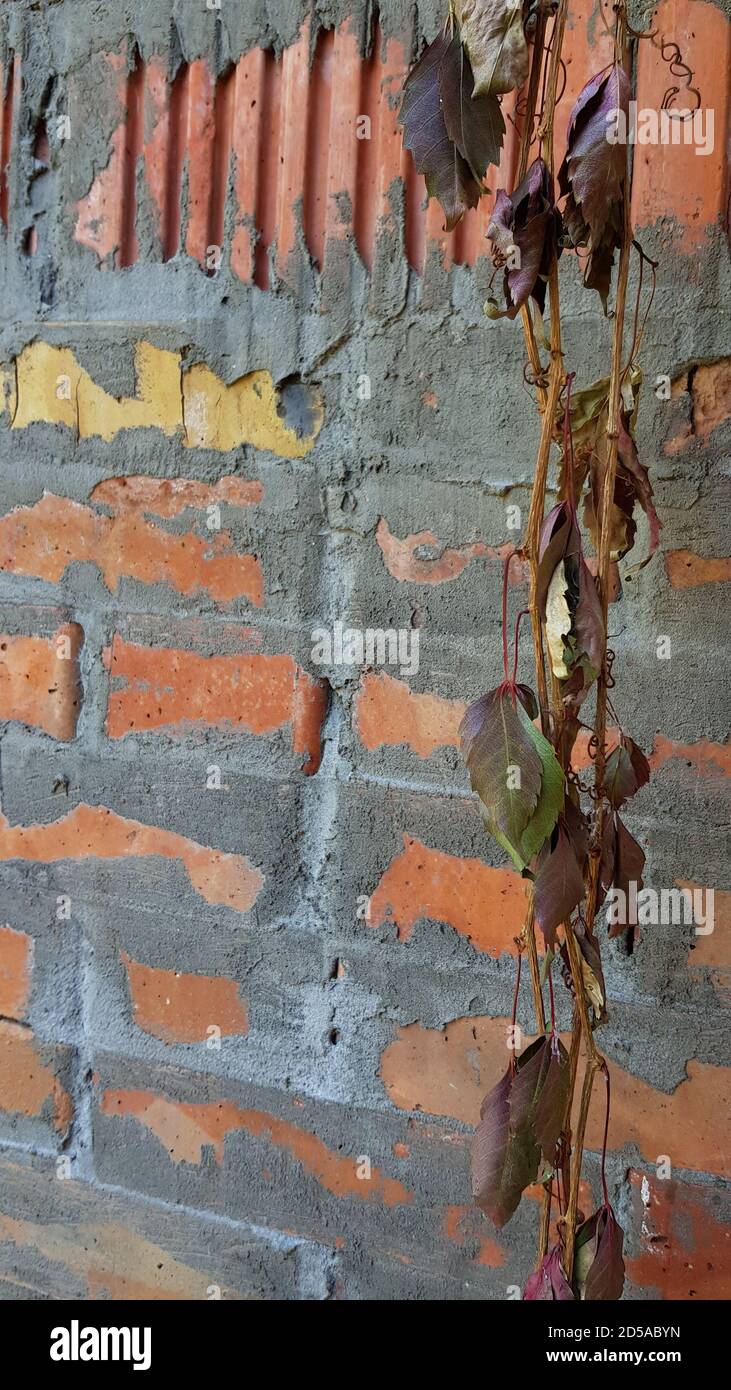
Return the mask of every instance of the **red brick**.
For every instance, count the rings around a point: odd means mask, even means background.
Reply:
[[[731,358],[727,357],[711,364],[699,364],[672,383],[672,398],[686,400],[687,416],[682,429],[665,443],[664,452],[672,456],[680,452],[695,439],[705,440],[731,417]]]
[[[457,578],[475,558],[486,558],[503,563],[506,556],[512,553],[515,545],[507,543],[497,549],[478,541],[453,548],[442,546],[433,532],[425,531],[399,538],[391,533],[386,519],[381,517],[376,532],[376,540],[382,552],[385,566],[391,576],[402,582],[440,584]],[[525,568],[516,556],[510,567],[510,582],[514,584],[524,583]],[[415,555],[416,548],[426,546],[439,549],[438,555],[432,558],[423,558]]]
[[[731,1070],[691,1060],[687,1064],[687,1075],[670,1096],[610,1061],[612,1096],[609,1148],[615,1150],[630,1142],[637,1145],[644,1158],[653,1163],[660,1154],[668,1154],[674,1166],[724,1175],[727,1165],[727,1118],[731,1096]],[[421,1110],[476,1124],[482,1098],[504,1072],[507,1062],[506,1033],[508,1019],[462,1018],[441,1029],[427,1029],[416,1023],[400,1029],[396,1040],[385,1049],[381,1059],[381,1077],[393,1103],[404,1110]],[[604,1087],[597,1085],[587,1127],[587,1146],[598,1151],[601,1147],[604,1122]]]
[[[429,693],[413,693],[408,684],[383,673],[364,673],[354,700],[353,715],[354,728],[363,746],[370,751],[382,746],[408,745],[420,758],[428,758],[438,747],[459,745],[458,727],[466,709],[465,702],[445,699]]]
[[[675,218],[683,232],[673,247],[690,256],[706,243],[707,229],[719,224],[726,215],[727,178],[725,145],[729,111],[727,76],[731,57],[731,26],[719,7],[708,0],[663,0],[649,16],[649,26],[658,32],[658,42],[678,42],[683,60],[696,76],[692,84],[701,90],[702,108],[714,110],[714,149],[710,155],[698,155],[690,144],[635,146],[632,210],[634,224],[639,227],[651,225],[659,219]],[[677,85],[676,109],[692,108],[698,99],[691,93],[686,96],[682,80],[674,78],[658,47],[645,40],[638,44],[637,107],[660,111],[667,88]]]
[[[681,589],[692,588],[703,584],[727,582],[731,580],[731,557],[703,557],[686,550],[666,552],[664,557],[668,577],[674,588]]]
[[[358,1179],[356,1159],[339,1154],[330,1149],[312,1132],[260,1110],[242,1109],[229,1101],[189,1104],[170,1100],[149,1091],[133,1090],[106,1090],[102,1096],[101,1110],[104,1115],[131,1116],[151,1131],[167,1151],[174,1162],[201,1165],[204,1147],[212,1146],[217,1163],[222,1163],[225,1135],[239,1129],[264,1138],[275,1148],[285,1150],[327,1191],[336,1196],[378,1202],[386,1206],[413,1202],[413,1194],[398,1181],[373,1170],[369,1183]]]
[[[97,484],[90,494],[90,501],[104,505],[117,515],[125,512],[148,513],[164,518],[176,517],[187,508],[201,510],[216,503],[240,507],[256,505],[263,500],[264,491],[262,483],[257,480],[248,481],[233,475],[223,477],[213,484],[182,478],[154,478],[143,475],[132,475],[125,477],[116,477]]]
[[[33,506],[18,508],[0,518],[0,570],[35,576],[58,584],[71,563],[87,561],[97,565],[108,588],[114,593],[123,577],[146,584],[165,583],[183,596],[204,592],[222,604],[243,597],[258,607],[264,603],[263,579],[260,561],[254,556],[237,553],[226,530],[205,539],[192,532],[183,534],[168,532],[131,511],[110,518],[88,507],[48,493]]]

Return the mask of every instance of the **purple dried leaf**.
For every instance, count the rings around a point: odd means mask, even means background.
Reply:
[[[523,1190],[536,1179],[540,1154],[538,1148],[526,1129],[514,1136],[510,1127],[510,1096],[514,1071],[509,1067],[506,1073],[484,1100],[481,1109],[481,1117],[473,1139],[472,1150],[472,1174],[473,1194],[476,1204],[490,1216],[496,1226],[503,1227],[518,1207]]]
[[[444,122],[448,135],[470,167],[474,177],[478,182],[483,179],[489,164],[498,165],[506,126],[497,96],[473,96],[474,79],[468,55],[456,31],[445,52],[439,71],[439,86]]]
[[[542,159],[535,159],[517,190],[511,196],[499,189],[487,234],[503,257],[516,262],[506,268],[504,286],[507,316],[513,319],[532,294],[542,309],[545,298],[545,281],[557,244],[557,216],[553,201],[550,173]]]
[[[559,925],[569,918],[584,896],[584,882],[575,847],[567,830],[565,817],[560,816],[552,836],[550,849],[542,854],[534,888],[534,905],[535,919],[542,932],[547,947],[555,951],[556,931]]]
[[[562,1248],[556,1243],[543,1259],[538,1270],[528,1278],[523,1295],[524,1301],[575,1301],[574,1294],[564,1274],[561,1262]]]
[[[614,808],[618,809],[650,780],[650,765],[644,753],[632,739],[625,735],[618,746],[611,752],[606,761],[604,783],[608,799]]]
[[[399,119],[404,127],[403,147],[411,151],[417,171],[425,175],[428,195],[438,197],[445,214],[447,230],[452,230],[468,209],[477,206],[482,191],[468,164],[449,135],[444,117],[440,81],[440,73],[452,40],[443,32],[424,52],[406,79]]]
[[[580,554],[581,545],[580,534],[568,503],[562,501],[548,513],[544,520],[540,531],[536,599],[541,619],[545,621],[547,595],[550,583],[557,565],[568,557]]]

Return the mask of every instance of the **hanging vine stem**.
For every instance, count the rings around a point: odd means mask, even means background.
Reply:
[[[596,1071],[609,1075],[593,1032],[606,1016],[606,994],[599,942],[593,931],[602,890],[621,880],[620,821],[602,859],[603,826],[611,800],[604,785],[622,754],[609,761],[606,745],[607,718],[619,724],[611,700],[613,654],[608,644],[610,552],[621,519],[632,548],[635,505],[643,505],[650,523],[650,555],[656,547],[659,524],[647,474],[623,438],[634,431],[637,388],[636,362],[655,288],[655,264],[633,239],[630,208],[632,155],[624,138],[617,152],[604,148],[604,106],[629,111],[633,90],[628,59],[635,40],[627,19],[628,0],[612,0],[614,60],[586,83],[573,106],[559,181],[564,208],[556,208],[554,119],[566,72],[562,52],[568,21],[568,0],[537,0],[516,16],[507,0],[501,22],[521,24],[514,51],[506,55],[503,33],[487,35],[474,24],[474,0],[448,0],[452,31],[430,43],[406,79],[400,116],[405,140],[430,195],[439,198],[449,229],[480,201],[487,164],[495,161],[495,100],[520,87],[511,121],[518,138],[505,185],[497,194],[488,231],[495,274],[504,270],[504,307],[489,297],[484,309],[488,318],[514,318],[520,308],[525,344],[523,383],[537,402],[540,423],[531,493],[519,551],[530,578],[530,606],[519,614],[511,645],[508,633],[508,557],[503,578],[503,681],[468,707],[460,726],[461,752],[486,813],[485,824],[529,884],[525,917],[516,942],[518,958],[512,1016],[515,1023],[527,957],[538,1037],[519,1058],[514,1035],[509,1070],[485,1098],[472,1150],[473,1193],[477,1204],[500,1228],[510,1220],[527,1186],[538,1180],[543,1187],[537,1271],[526,1284],[525,1299],[553,1297],[620,1297],[624,1272],[621,1230],[609,1206],[604,1157],[601,1164],[604,1205],[591,1218],[594,1228],[605,1211],[612,1252],[593,1255],[594,1285],[574,1276],[582,1161]],[[616,273],[609,379],[570,394],[574,375],[566,376],[560,309],[558,259],[562,247],[588,247],[584,286],[599,291],[605,306]],[[569,1052],[557,1036],[552,966],[556,961],[573,1006]],[[517,684],[520,622],[526,611],[530,615],[536,689]],[[564,427],[559,501],[546,516],[548,475],[561,417]],[[629,735],[621,736],[638,789],[651,775],[648,760]],[[588,730],[592,782],[572,769],[579,730]],[[596,565],[586,564],[577,507],[588,480],[583,519],[597,554]],[[525,1091],[535,1086],[544,1100],[540,1121],[522,1120]],[[633,314],[627,298],[632,247],[639,255],[639,280]],[[593,725],[580,720],[580,704],[591,690],[597,697]],[[513,779],[515,757],[531,771],[529,786]],[[558,1204],[558,1238],[548,1258],[554,1197]],[[475,79],[471,100],[462,85],[468,57]],[[611,805],[633,794],[619,790],[616,771],[612,775]],[[640,859],[643,850],[624,830]],[[546,297],[551,324],[542,320]]]
[[[523,122],[517,172],[514,182],[516,186],[521,182],[527,170],[529,153],[533,139],[538,98],[544,64],[544,50],[547,15],[546,6],[541,2],[536,17],[526,103],[522,118]],[[528,356],[533,373],[540,409],[545,410],[547,397],[542,366],[529,305],[521,306],[521,317]]]
[[[530,565],[530,609],[539,709],[544,733],[549,733],[549,712],[542,630],[536,602],[538,563],[538,540],[545,507],[545,496],[554,417],[564,380],[560,316],[557,258],[554,254],[549,277],[549,295],[551,334],[551,358],[547,391],[539,393],[539,402],[542,406],[542,423],[524,549]],[[546,91],[539,129],[542,155],[553,175],[553,121],[567,11],[567,0],[561,0],[554,24],[547,72],[544,78]],[[533,988],[537,1028],[544,1034],[546,1025],[535,932],[533,897],[531,892],[524,932]],[[550,1226],[551,1188],[549,1184],[544,1189],[541,1214],[537,1259],[539,1263],[547,1252]],[[537,96],[544,55],[542,47],[534,46],[529,90]],[[529,309],[526,305],[522,312],[529,354],[537,353]],[[521,152],[520,177],[525,171],[529,142],[527,137]]]
[[[608,584],[611,516],[617,467],[621,397],[624,326],[631,251],[633,242],[630,211],[631,169],[627,153],[623,194],[623,232],[618,271],[611,364],[607,434],[609,450],[601,500],[597,576],[605,633],[608,619]],[[578,1002],[587,1053],[571,1167],[571,1180],[566,1222],[565,1273],[570,1281],[573,1271],[579,1190],[585,1133],[595,1074],[599,1070],[607,1071],[605,1061],[597,1051],[587,1013],[585,997],[582,989]],[[611,677],[605,649],[605,659],[598,679],[595,726],[595,783],[596,819],[587,890],[586,929],[592,931],[597,909],[601,843],[604,814],[604,780],[606,761],[606,726],[608,691]],[[615,37],[617,61],[626,67],[628,60],[628,42],[625,0],[617,0]],[[566,933],[567,948],[574,975],[573,957],[579,955],[575,937],[569,927]]]

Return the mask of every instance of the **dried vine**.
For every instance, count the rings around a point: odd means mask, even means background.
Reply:
[[[630,214],[631,172],[627,141],[618,135],[632,95],[631,45],[641,37],[628,25],[626,0],[613,2],[614,61],[587,82],[570,115],[565,156],[557,175],[554,166],[554,115],[564,84],[563,44],[570,0],[450,0],[444,30],[424,52],[406,80],[401,111],[405,145],[444,210],[447,230],[480,201],[488,167],[499,163],[505,127],[501,98],[516,90],[519,149],[513,190],[497,189],[488,234],[503,303],[492,294],[484,307],[489,319],[520,317],[541,426],[522,555],[529,568],[529,603],[536,693],[517,681],[519,621],[512,673],[508,664],[507,564],[503,588],[503,680],[468,708],[461,729],[462,752],[489,831],[528,883],[526,920],[519,938],[513,1017],[516,1021],[522,955],[527,954],[538,1036],[525,1050],[513,1045],[506,1074],[484,1101],[473,1147],[473,1186],[476,1201],[499,1227],[511,1218],[528,1184],[543,1184],[537,1267],[525,1288],[525,1299],[615,1299],[621,1297],[624,1275],[622,1232],[611,1207],[605,1172],[609,1111],[609,1071],[594,1036],[607,1014],[598,913],[605,901],[618,909],[608,920],[610,938],[633,927],[631,916],[617,907],[632,885],[640,889],[645,856],[618,813],[649,777],[647,758],[621,727],[615,747],[608,746],[614,656],[607,644],[610,568],[634,546],[637,507],[648,517],[651,558],[660,532],[649,477],[637,455],[634,430],[641,376],[636,360],[652,298],[639,316],[645,265],[656,268],[633,238]],[[579,387],[564,363],[558,266],[563,250],[574,250],[587,289],[598,292],[606,313],[614,280],[611,362],[607,378]],[[595,1076],[607,1080],[600,1206],[586,1219],[578,1209],[583,1152]],[[553,974],[556,962],[571,999],[573,1023],[568,1052],[557,1034]],[[623,355],[632,249],[639,257],[639,281],[628,360]],[[581,782],[571,764],[580,730],[588,730],[594,782]],[[552,451],[559,447],[558,502],[545,514]],[[678,49],[662,39],[661,50],[674,74],[693,82]],[[588,696],[596,698],[593,723],[585,724],[579,713]],[[554,1201],[558,1208],[554,1244],[550,1245]],[[585,558],[585,536],[595,549],[592,564]],[[542,318],[547,304],[550,321],[548,341]]]

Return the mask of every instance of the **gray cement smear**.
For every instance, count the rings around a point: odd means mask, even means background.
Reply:
[[[527,1273],[535,1212],[523,1209],[503,1235],[510,1254],[506,1270],[476,1267],[477,1238],[445,1242],[435,1212],[468,1203],[466,1126],[394,1108],[379,1074],[381,1052],[412,1022],[435,1030],[456,1019],[509,1014],[513,961],[481,954],[444,922],[420,919],[404,943],[392,923],[369,929],[355,914],[358,896],[371,893],[409,834],[438,851],[503,863],[483,834],[455,748],[420,759],[405,745],[366,752],[352,728],[359,672],[324,669],[332,689],[320,773],[305,779],[286,730],[261,739],[221,729],[108,739],[103,653],[116,630],[129,640],[216,655],[236,648],[231,625],[256,625],[267,651],[290,651],[308,670],[311,627],[341,620],[364,626],[420,627],[422,662],[413,690],[469,700],[495,681],[500,659],[499,563],[477,557],[450,584],[398,583],[387,573],[375,533],[382,515],[397,538],[432,530],[439,547],[504,543],[506,503],[527,507],[537,436],[536,414],[522,382],[523,345],[516,325],[484,321],[485,269],[444,271],[433,255],[420,279],[402,259],[403,192],[397,180],[370,279],[349,240],[332,248],[320,277],[301,238],[284,274],[267,294],[239,283],[227,260],[211,279],[182,253],[164,266],[142,203],[139,262],[125,271],[104,270],[73,238],[74,206],[106,163],[120,110],[101,51],[117,52],[128,36],[170,68],[203,55],[217,72],[256,43],[280,48],[295,39],[307,6],[294,0],[224,0],[217,15],[191,2],[19,4],[0,10],[0,46],[24,52],[20,148],[11,170],[11,234],[2,238],[1,362],[35,339],[70,348],[93,378],[116,395],[134,393],[134,343],[141,338],[206,364],[229,383],[254,368],[272,371],[288,419],[302,422],[310,387],[322,393],[325,420],[313,452],[294,462],[246,446],[227,454],[187,447],[152,430],[126,431],[108,444],[43,424],[15,432],[0,418],[2,513],[37,502],[45,490],[85,503],[100,480],[137,473],[212,481],[231,473],[264,481],[266,503],[254,516],[222,508],[236,547],[260,555],[268,603],[261,613],[241,599],[222,609],[210,597],[124,579],[111,594],[93,562],[72,564],[59,583],[0,573],[1,630],[51,632],[59,619],[82,624],[84,702],[76,740],[68,746],[20,725],[6,725],[0,746],[1,808],[11,825],[51,822],[83,801],[248,858],[266,871],[266,891],[248,915],[202,902],[180,862],[159,858],[0,865],[1,917],[32,935],[36,957],[28,1020],[43,1047],[61,1049],[61,1074],[76,1103],[71,1135],[61,1143],[46,1120],[0,1124],[10,1162],[0,1175],[4,1211],[42,1210],[48,1222],[115,1218],[170,1250],[205,1249],[202,1272],[240,1292],[291,1298],[500,1298]],[[658,288],[642,351],[641,457],[649,464],[663,525],[663,548],[720,556],[728,550],[730,424],[670,455],[663,447],[692,418],[688,396],[661,403],[648,384],[730,355],[728,247],[718,229],[695,258],[682,253],[682,229],[666,218],[641,233],[645,250],[660,260]],[[681,743],[727,739],[726,617],[720,585],[674,590],[659,555],[611,610],[618,702],[629,730],[649,749],[658,732]],[[669,1095],[686,1076],[688,1061],[730,1065],[723,1001],[708,969],[688,970],[693,931],[647,929],[630,956],[615,942],[604,953],[611,1014],[601,1045],[622,1066]],[[199,1166],[174,1162],[156,1137],[134,1119],[109,1117],[100,1106],[101,1087],[154,1090],[181,1104],[229,1103],[311,1131],[336,1154],[368,1154],[381,1171],[417,1194],[397,1209],[325,1191],[292,1156],[279,1156],[276,1183],[260,1177],[272,1164],[268,1140],[248,1131],[226,1135],[222,1163],[208,1145]],[[672,884],[678,877],[728,890],[728,793],[721,773],[691,780],[678,759],[665,763],[633,804],[628,824],[647,845],[650,881]],[[163,1044],[132,1022],[121,950],[146,965],[238,979],[249,1005],[250,1031],[213,1052],[198,1044]],[[611,330],[566,257],[561,269],[567,359],[585,383],[605,373]],[[52,148],[49,172],[34,178],[33,145],[38,119],[68,110],[83,115],[83,138]],[[396,0],[380,6],[383,33],[434,33],[442,6]],[[27,1252],[7,1277],[57,1294],[58,1269],[48,1254]],[[324,0],[314,10],[323,25],[351,16],[363,44],[369,35],[370,4]],[[628,1201],[627,1168],[647,1165],[634,1145],[609,1159],[619,1206]],[[74,1184],[48,1182],[56,1148],[72,1157]],[[222,797],[204,791],[205,767],[219,762],[228,789]],[[60,931],[52,907],[60,892],[73,897],[73,920]],[[723,1182],[695,1172],[684,1177],[723,1200]],[[158,525],[180,533],[203,524],[189,513]],[[657,634],[672,635],[673,661],[657,663]],[[21,250],[31,224],[40,232],[36,257]],[[357,399],[360,374],[371,376],[372,400]]]

